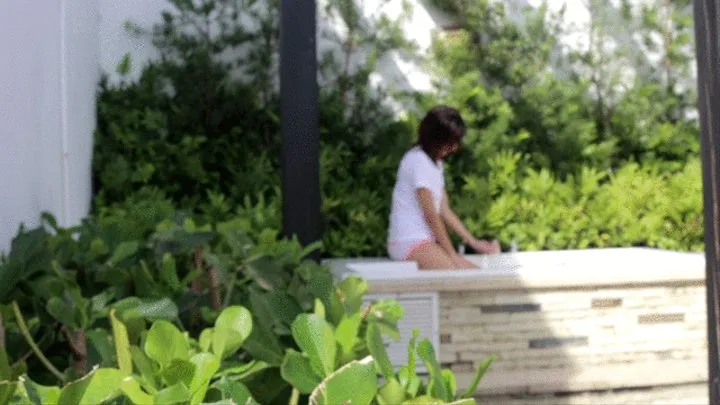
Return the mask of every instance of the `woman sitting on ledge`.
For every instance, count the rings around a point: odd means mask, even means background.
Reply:
[[[449,238],[445,224],[453,230],[476,252],[486,254],[500,253],[499,243],[480,240],[473,237],[449,206],[443,174],[443,160],[457,151],[466,131],[466,126],[458,111],[448,106],[436,106],[427,113],[420,125],[418,133],[418,144],[408,151],[401,160],[393,192],[388,239],[388,251],[390,259],[415,261],[420,269],[468,269],[477,267],[455,251]]]

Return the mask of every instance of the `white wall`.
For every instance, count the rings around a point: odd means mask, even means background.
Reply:
[[[0,208],[0,251],[6,250],[21,221],[30,226],[36,225],[41,211],[50,211],[65,225],[76,224],[87,212],[91,196],[90,177],[91,148],[95,117],[95,91],[99,75],[97,34],[98,30],[98,8],[94,0],[56,0],[39,3],[22,0],[2,0],[0,4],[0,77]]]

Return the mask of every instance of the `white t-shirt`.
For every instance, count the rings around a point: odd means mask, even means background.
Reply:
[[[445,183],[443,173],[443,165],[441,161],[436,163],[417,145],[405,154],[400,163],[393,192],[391,213],[389,223],[388,241],[408,241],[434,238],[434,235],[426,220],[416,193],[418,188],[426,188],[431,191],[437,212],[439,213],[443,196]]]

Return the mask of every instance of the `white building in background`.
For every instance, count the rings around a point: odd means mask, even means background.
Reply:
[[[141,65],[157,55],[149,39],[130,35],[125,28],[126,20],[149,30],[160,19],[161,13],[168,5],[165,0],[47,0],[42,2],[23,0],[0,0],[0,94],[0,228],[0,252],[6,251],[20,224],[36,227],[41,211],[52,212],[63,226],[77,224],[88,212],[91,196],[91,162],[93,131],[95,127],[95,96],[101,71],[113,76],[117,65],[127,52],[132,56],[135,76]],[[395,54],[382,61],[376,76],[378,83],[408,89],[429,89],[430,77],[420,67]],[[441,30],[451,24],[449,18],[428,5],[429,0],[410,0],[414,7],[412,16],[404,27],[406,36],[416,42],[422,51],[429,46],[434,31]],[[582,0],[549,0],[550,9],[558,10],[565,5],[567,23],[583,25],[589,21],[589,13]],[[392,15],[401,11],[400,0],[357,0],[368,17],[379,11]],[[525,6],[539,6],[541,0],[503,0],[514,15]],[[567,46],[585,46],[587,38],[581,33],[564,39]],[[319,40],[319,49],[328,45]]]

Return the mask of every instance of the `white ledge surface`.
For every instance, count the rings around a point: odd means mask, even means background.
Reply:
[[[406,292],[557,288],[571,288],[601,286],[669,284],[703,284],[705,279],[705,259],[702,253],[679,252],[645,248],[607,248],[599,249],[506,253],[490,256],[467,255],[468,260],[478,264],[478,269],[466,270],[419,270],[415,262],[404,262],[392,261],[386,258],[336,259],[326,261],[338,277],[345,277],[352,274],[358,275],[368,280],[372,292]]]

